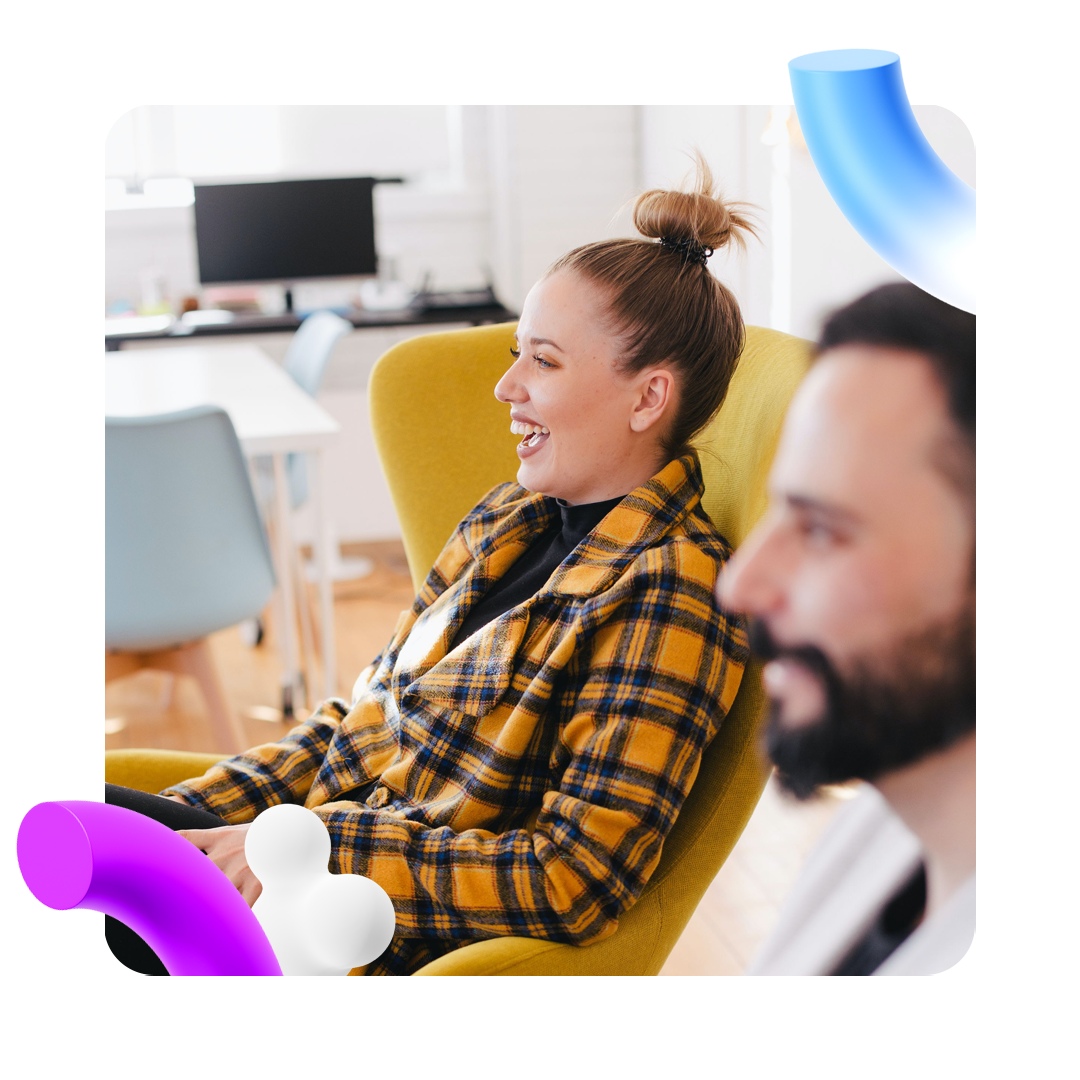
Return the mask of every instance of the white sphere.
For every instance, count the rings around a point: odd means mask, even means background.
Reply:
[[[396,922],[393,904],[385,891],[371,879],[356,875],[328,875],[305,894],[302,906],[306,941],[312,955],[319,963],[345,973],[355,967],[364,965],[378,958],[391,942]]]
[[[322,821],[311,810],[296,804],[277,804],[260,813],[251,825],[245,839],[245,852],[248,864],[263,887],[293,887],[316,875],[328,874],[328,864],[331,852],[331,839]]]
[[[249,827],[244,844],[248,864],[264,888],[251,909],[268,937],[284,975],[342,975],[377,958],[391,942],[395,927],[395,913],[391,899],[375,881],[356,875],[332,875],[328,868],[332,840],[323,822],[314,812],[294,804],[279,804],[262,812]]]

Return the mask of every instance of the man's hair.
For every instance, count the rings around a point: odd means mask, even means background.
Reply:
[[[976,317],[927,294],[915,285],[905,282],[880,286],[832,314],[825,324],[818,345],[819,352],[849,344],[860,344],[906,350],[923,355],[931,365],[947,396],[950,415],[961,434],[969,440],[973,451],[975,438],[975,396]]]

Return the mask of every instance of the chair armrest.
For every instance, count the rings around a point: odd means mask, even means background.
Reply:
[[[479,941],[438,958],[415,972],[415,976],[476,976],[561,975],[574,974],[573,954],[588,951],[576,946],[535,939],[508,937]]]
[[[121,750],[107,750],[105,754],[105,782],[151,793],[156,793],[181,781],[203,775],[212,765],[229,755],[148,749],[125,749]]]
[[[562,975],[585,976],[623,975],[645,976],[658,974],[682,926],[677,926],[670,944],[662,941],[664,886],[660,881],[649,881],[637,902],[620,916],[618,932],[590,945],[582,946],[518,937],[493,938],[473,943],[438,958],[413,974],[437,976],[454,975]]]

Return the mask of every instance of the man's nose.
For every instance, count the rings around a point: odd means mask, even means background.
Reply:
[[[776,610],[782,602],[783,592],[776,571],[776,536],[766,522],[762,522],[750,534],[739,548],[722,568],[718,576],[715,591],[717,603],[725,609],[756,616],[764,616]]]

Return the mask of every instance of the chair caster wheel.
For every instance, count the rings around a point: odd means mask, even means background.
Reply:
[[[265,628],[261,617],[243,620],[239,625],[239,632],[242,643],[249,648],[255,648],[262,644],[265,636]]]

